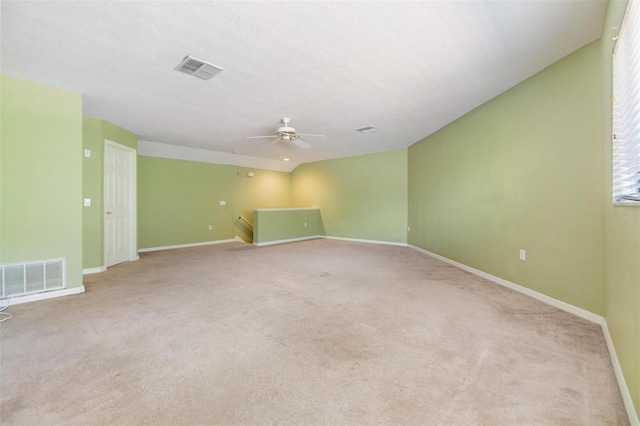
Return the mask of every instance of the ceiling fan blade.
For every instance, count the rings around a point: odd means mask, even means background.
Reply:
[[[300,133],[296,134],[299,136],[303,136],[320,137],[326,137],[326,135],[312,134],[305,134]]]
[[[268,138],[276,138],[279,136],[277,135],[270,135],[268,136],[260,136],[244,137],[247,139],[251,139]]]
[[[278,138],[268,143],[262,147],[263,149],[266,148],[270,147],[281,141],[282,139],[278,137]]]
[[[308,149],[312,146],[311,145],[304,141],[298,138],[297,139],[290,141],[294,144],[304,149]]]

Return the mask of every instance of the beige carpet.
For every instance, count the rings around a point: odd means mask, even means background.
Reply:
[[[600,327],[520,294],[481,279],[408,248],[324,240],[257,248],[238,243],[142,254],[140,261],[113,266],[105,273],[85,276],[86,294],[9,307],[13,318],[1,325],[1,424],[12,424],[370,424],[439,425],[628,424]]]

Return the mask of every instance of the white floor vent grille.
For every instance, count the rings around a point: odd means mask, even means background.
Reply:
[[[0,266],[0,277],[1,291],[0,298],[20,296],[33,294],[51,290],[62,289],[66,287],[66,282],[64,273],[65,269],[65,259],[52,259],[54,260],[38,261],[19,264],[4,265]]]

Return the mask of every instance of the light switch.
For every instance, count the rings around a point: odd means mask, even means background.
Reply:
[[[89,198],[85,198],[84,201],[84,206],[86,207],[91,206],[91,199]]]
[[[219,202],[220,206],[226,206],[226,201],[222,200]]]
[[[84,157],[91,157],[91,150],[89,149],[84,149]]]

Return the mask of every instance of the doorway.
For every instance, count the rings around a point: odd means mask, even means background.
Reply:
[[[104,246],[105,268],[122,262],[137,260],[137,241],[136,172],[136,150],[109,140],[105,140],[104,171]]]

